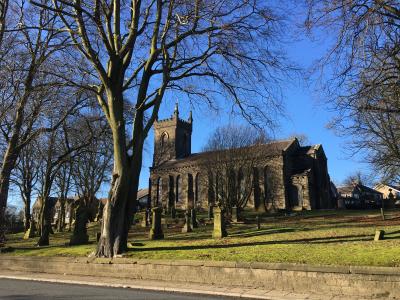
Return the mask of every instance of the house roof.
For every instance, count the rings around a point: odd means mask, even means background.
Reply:
[[[352,185],[348,186],[342,186],[337,188],[338,193],[341,194],[349,194],[353,192],[354,188],[354,186]]]
[[[54,207],[58,200],[58,197],[48,197],[49,210],[50,209],[52,209]],[[39,202],[40,197],[38,197],[35,202],[32,208],[40,208],[40,200]]]
[[[147,188],[145,189],[139,189],[137,195],[137,199],[139,199],[149,195],[149,189]]]
[[[368,192],[368,193],[381,194],[383,194],[375,190],[374,189],[361,184],[353,184],[355,185],[351,185],[339,187],[337,189],[340,194],[349,194],[353,192],[356,189],[363,193]]]
[[[381,183],[380,183],[374,187],[376,189],[380,187],[381,186],[386,186],[392,189],[392,190],[396,190],[396,191],[400,192],[400,186],[392,185]]]
[[[174,168],[192,164],[198,164],[205,161],[212,159],[216,155],[228,153],[229,151],[240,150],[247,150],[252,152],[261,153],[264,157],[272,156],[281,155],[289,146],[295,142],[295,139],[291,139],[289,140],[282,140],[269,143],[256,145],[240,148],[224,150],[213,151],[209,151],[198,153],[194,153],[187,157],[179,159],[173,159],[165,162],[156,167],[161,169],[168,168]],[[242,154],[236,153],[239,155],[244,155]]]

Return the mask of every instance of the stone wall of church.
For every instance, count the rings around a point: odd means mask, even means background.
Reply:
[[[216,189],[218,177],[222,176],[222,174],[210,174],[210,169],[205,167],[198,164],[179,168],[161,169],[163,168],[155,168],[151,170],[151,197],[153,206],[162,206],[167,209],[173,206],[178,209],[185,209],[192,207],[207,209],[210,203],[214,204],[218,196]],[[260,159],[255,163],[251,174],[252,178],[251,193],[246,206],[253,208],[258,211],[286,209],[286,181],[284,171],[284,161],[283,156],[276,156]],[[237,180],[239,176],[239,170],[232,170],[231,175]]]

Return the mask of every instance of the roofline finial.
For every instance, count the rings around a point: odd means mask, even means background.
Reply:
[[[178,100],[176,100],[174,112],[174,114],[177,118],[179,115]]]

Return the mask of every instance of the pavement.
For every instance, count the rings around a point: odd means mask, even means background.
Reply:
[[[8,271],[0,270],[0,299],[14,300],[33,299],[88,299],[174,299],[180,300],[189,299],[259,299],[277,300],[290,299],[303,300],[307,299],[314,300],[359,300],[367,298],[352,298],[336,295],[304,294],[293,293],[282,291],[235,287],[225,287],[213,285],[191,284],[185,284],[163,281],[156,281],[142,280],[87,276],[64,275],[41,273],[25,273],[14,271]]]

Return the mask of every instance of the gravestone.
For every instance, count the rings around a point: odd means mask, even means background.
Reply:
[[[232,222],[237,223],[239,219],[238,213],[238,209],[235,205],[233,208],[232,206]]]
[[[385,220],[385,215],[383,207],[381,209],[380,207],[381,217],[384,222]],[[383,199],[382,202],[383,204]]]
[[[213,217],[213,206],[210,204],[208,207],[208,220],[211,220]]]
[[[212,235],[212,237],[216,239],[218,238],[222,238],[227,236],[226,226],[224,218],[224,212],[220,207],[216,207],[213,209],[214,221],[214,227]]]
[[[164,238],[164,235],[162,229],[161,220],[162,208],[160,207],[156,207],[151,210],[152,212],[152,226],[150,230],[149,237],[149,239],[153,240],[162,239]]]
[[[144,227],[145,228],[149,226],[149,219],[148,221],[149,217],[149,213],[147,210],[143,213],[142,214],[141,227]]]
[[[191,219],[191,215],[190,211],[186,211],[185,214],[185,224],[182,229],[182,233],[186,233],[194,231],[192,230]]]
[[[386,233],[382,230],[376,230],[374,240],[375,241],[383,240],[384,238],[384,233]]]
[[[193,228],[198,228],[198,225],[196,215],[196,211],[195,209],[191,209],[191,223]]]
[[[171,207],[171,218],[174,219],[176,218],[176,211],[175,207]]]
[[[73,233],[70,239],[70,245],[78,245],[87,244],[89,241],[89,237],[87,233],[87,224],[89,217],[87,208],[82,205],[78,205],[75,213],[76,217],[74,227]]]
[[[260,230],[261,228],[261,219],[259,215],[256,216],[257,230]]]
[[[34,237],[35,235],[35,224],[33,218],[31,219],[33,220],[31,220],[29,229],[25,232],[23,239],[26,240]]]

